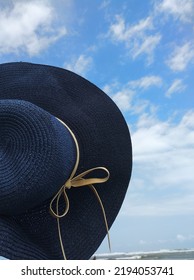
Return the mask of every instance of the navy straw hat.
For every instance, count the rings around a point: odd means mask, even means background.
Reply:
[[[63,259],[65,254],[66,259],[89,259],[95,252],[103,240],[114,221],[119,211],[125,196],[131,176],[132,164],[132,152],[131,141],[128,127],[120,111],[111,99],[102,91],[90,82],[74,73],[57,67],[20,62],[0,64],[0,255],[10,259]]]

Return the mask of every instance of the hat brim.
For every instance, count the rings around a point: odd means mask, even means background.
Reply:
[[[0,65],[0,99],[19,99],[31,102],[47,111],[67,124],[76,136],[80,150],[80,160],[77,172],[79,174],[88,169],[99,166],[105,166],[110,171],[110,179],[105,183],[97,185],[96,188],[104,206],[109,227],[110,228],[120,209],[126,193],[131,175],[132,165],[132,152],[131,141],[128,127],[120,111],[113,101],[102,91],[93,84],[76,74],[61,68],[27,63],[9,63]],[[11,246],[13,242],[13,253],[1,252],[5,257],[15,259],[62,259],[62,254],[59,242],[56,220],[49,213],[50,199],[35,209],[28,210],[22,215],[4,218],[0,217],[0,233],[3,226],[10,233],[6,235]],[[107,234],[101,208],[91,189],[86,186],[82,188],[69,190],[68,195],[70,203],[70,209],[68,213],[60,222],[64,246],[67,259],[89,259],[95,252]],[[21,251],[25,246],[25,254]],[[14,234],[11,236],[12,226]],[[60,203],[62,208],[62,200]]]

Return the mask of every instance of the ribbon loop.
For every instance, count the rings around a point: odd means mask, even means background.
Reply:
[[[50,203],[50,211],[51,215],[57,219],[58,232],[62,253],[65,260],[67,259],[65,253],[62,239],[60,226],[59,219],[62,218],[68,213],[70,205],[69,204],[69,200],[66,191],[66,189],[70,189],[71,187],[75,187],[75,188],[79,187],[88,186],[91,188],[95,195],[101,207],[107,232],[109,246],[110,252],[111,250],[110,243],[109,230],[105,212],[105,210],[99,195],[93,184],[97,184],[104,183],[109,179],[110,175],[110,174],[107,168],[103,167],[95,167],[85,171],[78,175],[74,177],[78,167],[80,154],[79,153],[79,146],[76,138],[74,134],[71,130],[64,122],[57,118],[68,130],[74,140],[75,146],[76,146],[77,156],[75,165],[70,177],[53,198]],[[107,175],[105,177],[99,178],[83,178],[87,175],[96,170],[100,170],[105,171]],[[60,201],[62,195],[64,195],[65,207],[64,211],[60,215],[59,212],[59,199]],[[55,200],[56,202],[56,210],[52,209],[54,208]]]
[[[79,187],[93,184],[97,184],[106,182],[109,179],[110,175],[109,171],[104,167],[97,167],[88,170],[78,175],[72,179],[71,180],[71,186],[74,187]],[[107,176],[103,178],[82,178],[87,175],[93,171],[95,171],[96,170],[102,170],[106,172],[107,174]]]
[[[83,172],[72,179],[70,178],[68,179],[66,183],[62,186],[58,192],[51,201],[50,206],[50,211],[53,217],[57,218],[61,218],[65,216],[68,213],[69,209],[69,200],[66,191],[66,189],[70,189],[72,187],[78,187],[87,186],[95,184],[103,183],[107,181],[109,179],[110,175],[109,170],[104,167],[96,167]],[[95,171],[96,170],[104,170],[107,174],[107,176],[103,178],[90,178],[86,179],[82,177],[86,175],[87,175],[93,171]],[[65,205],[66,205],[65,209],[63,213],[64,214],[59,215],[58,206],[59,201],[62,195],[63,193],[64,195]],[[56,199],[56,210],[57,211],[53,210],[53,205],[55,201]]]
[[[50,204],[50,212],[53,217],[59,219],[57,218],[61,218],[63,217],[68,213],[69,209],[69,201],[68,197],[66,193],[65,186],[62,186],[62,187],[59,191],[54,197],[51,201]],[[65,205],[65,209],[63,213],[63,214],[60,215],[59,212],[59,201],[63,193],[64,195]],[[57,211],[53,210],[53,205],[55,201],[56,199],[56,210]]]

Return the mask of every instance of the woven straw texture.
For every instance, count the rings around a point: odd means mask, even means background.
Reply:
[[[58,124],[55,117],[57,117],[66,123],[74,133],[79,144],[80,152],[80,161],[77,174],[94,167],[105,166],[110,172],[110,179],[105,183],[95,186],[103,203],[110,228],[120,209],[128,187],[132,168],[132,152],[131,141],[128,127],[120,111],[111,99],[97,87],[83,78],[69,71],[55,67],[25,63],[9,63],[0,65],[0,132],[3,136],[0,141],[0,201],[0,254],[10,259],[62,259],[62,255],[59,241],[56,221],[49,213],[49,204],[53,196],[70,173],[75,159],[75,149],[71,138],[65,128]],[[86,186],[78,189],[71,189],[67,191],[70,203],[70,209],[68,213],[60,222],[65,252],[68,259],[89,259],[95,252],[106,235],[106,230],[100,206],[92,191]],[[13,114],[8,116],[4,119],[3,107],[10,106],[14,102]],[[101,171],[95,171],[93,177],[102,176]],[[25,107],[21,114],[14,106]],[[60,199],[60,209],[64,209],[64,201]],[[7,161],[10,152],[11,162]],[[21,185],[21,174],[24,178]],[[6,105],[9,99],[10,104]]]

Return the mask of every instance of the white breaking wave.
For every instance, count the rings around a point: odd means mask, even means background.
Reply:
[[[129,259],[140,259],[143,257],[151,255],[167,254],[180,253],[194,252],[194,248],[192,249],[172,249],[174,250],[167,249],[163,249],[156,251],[147,251],[129,252],[127,253],[123,252],[107,253],[97,254],[93,255],[91,259]]]

